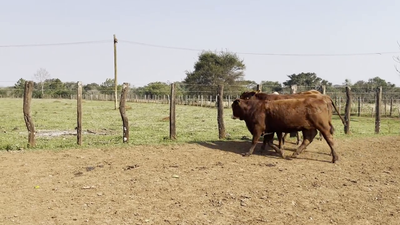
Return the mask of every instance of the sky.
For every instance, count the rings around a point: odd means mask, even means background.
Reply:
[[[0,86],[12,86],[21,78],[35,81],[34,75],[38,69],[43,68],[47,70],[52,78],[57,78],[64,82],[101,83],[114,76],[113,34],[117,36],[117,71],[119,84],[126,82],[135,87],[141,87],[153,82],[175,82],[185,80],[185,71],[192,71],[201,51],[228,51],[237,54],[244,62],[246,66],[244,79],[258,82],[265,81],[285,82],[289,75],[304,72],[314,72],[319,77],[335,84],[342,84],[347,79],[354,83],[360,80],[366,81],[377,76],[400,87],[400,74],[396,72],[394,57],[400,55],[400,0],[301,0],[203,0],[199,1],[179,0],[106,0],[71,0],[65,1],[43,0],[15,0],[1,2],[0,13]]]

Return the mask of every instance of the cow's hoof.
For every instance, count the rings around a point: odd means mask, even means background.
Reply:
[[[293,158],[297,158],[298,156],[298,155],[294,153],[295,154],[293,154],[289,157]]]
[[[284,157],[284,159],[289,160],[294,160],[292,159],[294,158],[290,157],[286,156],[288,157]]]
[[[247,152],[246,153],[242,153],[243,158],[244,157],[247,157],[251,155]]]

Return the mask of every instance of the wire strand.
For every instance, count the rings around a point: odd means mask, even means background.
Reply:
[[[359,53],[344,53],[332,54],[314,53],[310,54],[290,53],[265,53],[243,52],[236,52],[237,54],[248,55],[269,56],[281,56],[310,57],[319,57],[344,56],[360,56],[377,55],[396,54],[400,54],[400,51],[394,51],[392,52],[381,52]],[[179,47],[167,46],[138,42],[134,41],[120,40],[120,42],[124,42],[129,44],[145,46],[159,48],[172,49],[179,50],[192,51],[201,52],[206,50],[190,48]]]
[[[105,43],[109,43],[112,41],[108,40],[101,40],[97,41],[91,41],[73,42],[57,43],[39,44],[29,44],[11,45],[0,45],[0,48],[8,48],[25,47],[38,47],[55,46],[59,46],[74,45],[91,44]]]
[[[390,52],[377,52],[355,53],[339,53],[335,54],[315,53],[306,54],[302,53],[267,53],[245,52],[235,52],[238,54],[245,55],[268,56],[281,56],[286,57],[284,56],[297,57],[330,57],[353,56],[366,56],[379,55],[396,54],[400,54],[400,51],[392,51]],[[11,48],[34,47],[39,47],[60,46],[77,45],[92,44],[109,43],[113,40],[100,40],[98,41],[90,41],[72,42],[56,43],[34,44],[29,44],[7,45],[0,45],[0,48]],[[124,40],[119,40],[119,43],[125,43],[135,45],[145,46],[149,47],[158,48],[188,51],[198,52],[207,51],[203,49],[199,49],[182,47],[169,46],[153,44],[134,41]]]

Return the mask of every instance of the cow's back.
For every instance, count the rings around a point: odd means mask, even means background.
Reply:
[[[305,98],[301,99],[284,99],[273,101],[267,102],[265,103],[266,121],[267,132],[273,131],[284,132],[289,132],[296,131],[304,129],[315,129],[316,123],[323,121],[329,121],[330,118],[329,109],[325,101],[321,98]]]

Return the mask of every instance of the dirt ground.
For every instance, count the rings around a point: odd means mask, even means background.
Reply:
[[[200,143],[165,146],[137,146],[126,149],[103,149],[48,151],[47,150],[0,152],[0,224],[364,224],[400,224],[400,165],[399,161],[400,137],[375,137],[373,138],[349,138],[336,140],[340,162],[332,165],[328,146],[325,141],[314,141],[298,159],[289,160],[281,159],[272,150],[262,154],[258,153],[247,158],[239,155],[250,147],[250,142],[232,142]],[[285,153],[290,154],[294,149],[294,144],[287,143]]]

